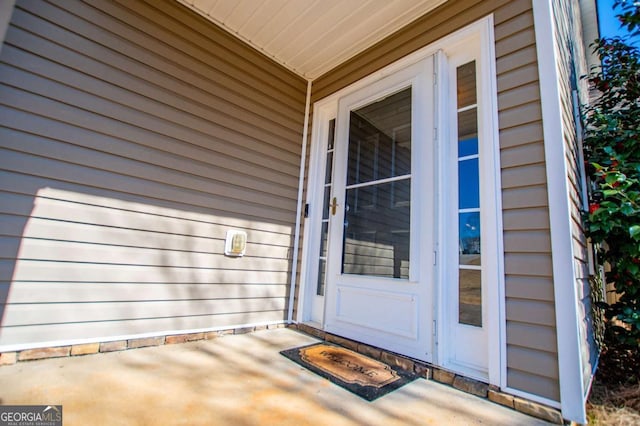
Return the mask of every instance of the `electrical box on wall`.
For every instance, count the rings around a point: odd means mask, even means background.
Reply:
[[[225,248],[225,255],[233,257],[240,257],[244,256],[246,249],[247,236],[246,232],[237,230],[229,230],[226,235]]]

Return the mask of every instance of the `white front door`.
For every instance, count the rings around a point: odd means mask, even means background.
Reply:
[[[432,56],[345,96],[338,101],[331,201],[329,209],[329,242],[327,254],[325,326],[326,331],[426,361],[432,361],[434,288],[434,235],[436,160],[434,141],[434,57]]]

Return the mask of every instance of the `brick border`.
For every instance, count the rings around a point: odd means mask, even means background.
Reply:
[[[370,357],[415,373],[420,377],[451,386],[461,391],[475,395],[531,416],[557,424],[564,424],[561,413],[556,409],[502,392],[499,388],[440,368],[433,365],[365,344],[328,333],[304,324],[282,324],[276,324],[236,328],[215,331],[167,335],[123,340],[31,349],[20,351],[0,353],[0,365],[11,365],[21,362],[53,358],[97,354],[148,347],[183,343],[204,340],[210,340],[227,335],[252,333],[261,330],[281,328],[291,328],[312,336],[347,348]]]
[[[370,357],[415,373],[426,379],[431,379],[440,383],[451,386],[464,392],[474,395],[534,417],[556,424],[565,424],[559,410],[503,392],[496,386],[487,384],[480,381],[456,374],[425,362],[416,360],[365,344],[328,333],[305,324],[293,324],[289,327],[322,340],[339,345]]]
[[[244,334],[267,329],[285,328],[288,324],[274,324],[228,329],[215,331],[168,335],[120,340],[61,346],[29,349],[18,351],[0,353],[0,365],[11,365],[21,362],[63,357],[88,355],[148,347],[175,344],[203,340],[211,340],[225,335],[238,334]]]

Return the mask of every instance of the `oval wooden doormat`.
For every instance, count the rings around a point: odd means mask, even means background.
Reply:
[[[281,351],[281,354],[313,372],[367,400],[372,401],[418,378],[414,373],[392,367],[382,362],[365,356],[351,350],[327,343],[320,343]]]

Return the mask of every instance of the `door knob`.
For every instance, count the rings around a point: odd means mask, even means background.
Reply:
[[[333,197],[332,202],[330,205],[331,210],[331,214],[334,215],[336,214],[337,206],[338,206],[337,199],[336,197]]]

